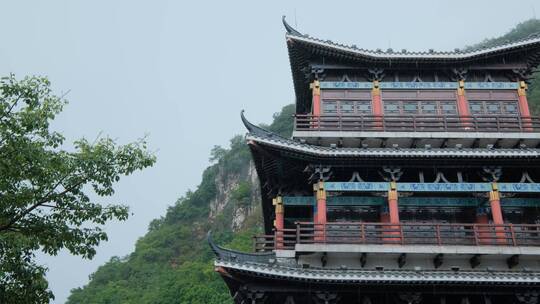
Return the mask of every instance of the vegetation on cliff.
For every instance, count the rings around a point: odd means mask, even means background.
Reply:
[[[150,223],[147,234],[137,241],[135,252],[125,257],[114,257],[91,275],[89,284],[82,288],[73,289],[67,303],[222,303],[233,303],[223,282],[214,272],[212,264],[213,256],[205,239],[207,231],[212,230],[217,242],[227,247],[247,251],[251,250],[251,235],[259,231],[261,225],[260,201],[250,194],[257,191],[258,185],[245,178],[252,166],[249,151],[242,136],[236,136],[231,139],[229,148],[213,147],[210,160],[216,162],[204,171],[201,183],[195,191],[189,191],[168,209],[165,216]],[[290,136],[292,131],[292,116],[295,106],[289,105],[274,115],[274,121],[267,128],[285,136]],[[223,189],[229,192],[225,204],[217,215],[212,216],[212,204],[219,195],[218,185],[223,184],[227,180],[238,180],[230,189]],[[233,232],[234,213],[240,208],[247,208],[247,215],[238,229]]]

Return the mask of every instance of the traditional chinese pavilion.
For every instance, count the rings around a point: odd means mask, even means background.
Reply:
[[[318,39],[298,32],[284,21],[286,38],[296,97],[295,123],[292,138],[283,138],[242,119],[249,132],[246,136],[260,180],[265,235],[256,236],[252,253],[232,251],[209,242],[216,255],[215,267],[226,283],[235,303],[398,303],[482,304],[537,303],[540,287],[540,182],[540,119],[530,115],[527,99],[527,82],[540,60],[540,35],[491,47],[447,52],[412,52],[405,50],[369,50]]]

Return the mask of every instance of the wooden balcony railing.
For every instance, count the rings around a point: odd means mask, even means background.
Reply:
[[[297,114],[295,117],[295,131],[378,131],[401,132],[512,132],[516,133],[523,132],[540,132],[540,117],[502,116],[490,116],[486,115],[480,116],[434,115],[406,115],[394,116],[388,115],[384,116],[370,115],[326,115],[318,116],[307,114]]]
[[[294,249],[295,244],[389,244],[412,245],[451,245],[482,246],[486,245],[499,246],[540,246],[540,225],[526,224],[502,224],[504,225],[463,223],[449,224],[404,223],[398,224],[378,223],[341,222],[321,224],[316,224],[309,222],[298,222],[295,229],[286,229],[275,231],[274,235],[259,235],[254,237],[254,248],[256,252],[278,249]]]

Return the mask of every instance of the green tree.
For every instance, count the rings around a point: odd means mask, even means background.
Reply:
[[[214,145],[210,153],[210,159],[209,157],[210,162],[216,162],[226,155],[227,151],[227,150],[218,145]]]
[[[273,114],[273,123],[269,126],[269,130],[275,133],[285,137],[291,137],[293,129],[293,116],[295,113],[295,104],[290,104],[283,107],[281,111]]]
[[[295,109],[295,104],[290,104],[283,107],[280,112],[273,113],[273,122],[269,125],[261,124],[260,126],[272,132],[287,138],[292,136],[293,128],[293,117],[295,113],[296,107]]]
[[[37,250],[53,255],[64,248],[73,254],[89,258],[94,257],[96,245],[108,238],[101,226],[111,219],[125,220],[128,216],[128,207],[116,204],[104,205],[94,200],[100,197],[108,197],[114,193],[113,185],[123,176],[153,165],[156,159],[147,149],[145,141],[141,140],[125,145],[117,145],[111,138],[101,138],[92,143],[84,139],[76,141],[70,151],[64,149],[64,138],[60,133],[50,130],[50,123],[61,111],[66,102],[63,98],[53,95],[47,78],[29,77],[19,81],[13,75],[0,79],[0,303],[48,303],[53,296],[44,277],[46,269],[34,262],[34,255]]]
[[[516,25],[516,26],[506,33],[500,36],[493,38],[485,38],[482,42],[475,44],[471,46],[467,46],[465,49],[485,48],[492,47],[513,41],[527,38],[531,35],[540,33],[540,19],[530,19]]]

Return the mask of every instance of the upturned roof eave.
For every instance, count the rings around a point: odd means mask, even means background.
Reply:
[[[425,270],[421,271],[411,270],[363,270],[352,269],[348,270],[338,269],[322,269],[316,268],[305,269],[294,267],[286,267],[278,265],[271,265],[267,263],[258,263],[224,260],[217,260],[214,265],[256,276],[294,280],[321,282],[378,283],[396,283],[419,284],[455,284],[470,283],[482,285],[491,284],[495,284],[499,285],[504,284],[540,284],[539,272],[511,271],[496,271],[476,270],[455,272],[451,270]]]
[[[327,41],[323,41],[319,39],[291,34],[286,34],[286,38],[295,41],[336,51],[337,53],[341,52],[346,55],[358,56],[360,58],[376,61],[386,61],[390,60],[397,61],[401,60],[406,61],[417,61],[424,60],[430,62],[444,61],[458,63],[461,61],[467,61],[482,57],[508,52],[512,52],[519,49],[526,49],[532,47],[540,47],[540,37],[533,38],[516,42],[483,49],[477,49],[469,51],[451,52],[409,52],[405,53],[401,52],[392,53],[372,50],[360,49]]]
[[[245,136],[248,141],[252,141],[264,146],[268,146],[280,150],[285,150],[317,157],[326,158],[384,158],[389,157],[422,158],[540,158],[540,149],[498,149],[476,148],[432,148],[428,149],[414,148],[334,148],[305,144],[290,139],[286,139],[277,135],[268,137],[261,134],[249,133]]]
[[[484,148],[432,148],[428,149],[416,148],[355,148],[325,147],[303,143],[284,137],[253,124],[247,119],[242,110],[241,115],[241,119],[248,132],[246,136],[246,140],[273,147],[278,149],[282,149],[319,157],[344,157],[348,158],[355,157],[431,157],[436,158],[440,157],[459,158],[540,158],[540,149],[532,148],[521,148],[517,149],[505,148],[492,149]]]
[[[460,60],[470,60],[480,56],[488,56],[495,53],[509,51],[514,51],[515,49],[540,46],[540,33],[531,35],[527,38],[508,42],[489,47],[479,48],[473,48],[469,50],[445,51],[414,52],[393,52],[365,49],[338,43],[328,40],[319,39],[302,33],[288,24],[284,15],[282,20],[286,31],[286,39],[302,42],[343,52],[351,55],[355,55],[375,60],[426,60],[430,61],[445,60],[453,61]]]

